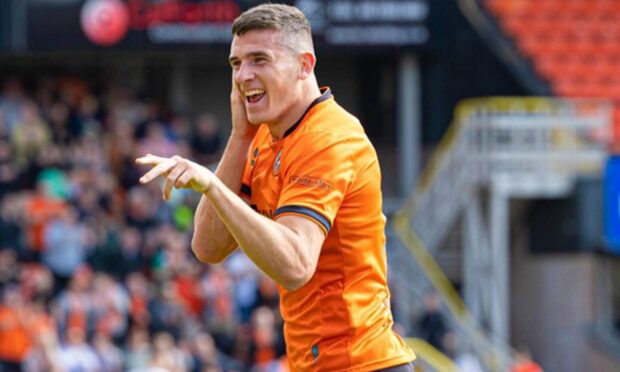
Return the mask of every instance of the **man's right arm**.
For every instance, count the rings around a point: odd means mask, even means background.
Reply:
[[[247,119],[244,100],[233,80],[230,98],[231,107],[232,131],[218,167],[215,174],[229,189],[236,193],[240,192],[243,173],[248,154],[249,147],[257,131],[258,126],[251,124]],[[236,249],[238,245],[206,197],[203,195],[196,210],[194,221],[194,232],[192,240],[192,251],[201,262],[214,263],[220,262]]]
[[[219,263],[237,248],[237,243],[217,214],[207,198],[203,195],[196,210],[194,218],[194,232],[192,240],[192,249],[197,258],[202,262],[213,263]],[[230,190],[238,193],[241,189],[242,177],[248,152],[252,139],[231,135],[215,174]]]

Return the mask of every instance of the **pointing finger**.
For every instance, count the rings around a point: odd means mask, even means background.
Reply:
[[[177,163],[176,159],[172,158],[158,164],[140,178],[140,182],[143,184],[147,183],[151,181],[157,177],[167,172],[174,167]]]
[[[140,157],[135,160],[137,164],[144,165],[157,165],[168,160],[168,158],[157,156],[151,154],[147,154],[146,156]]]

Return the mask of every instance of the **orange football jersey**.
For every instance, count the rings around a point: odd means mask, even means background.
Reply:
[[[371,371],[410,362],[415,359],[415,355],[392,329],[393,320],[390,309],[390,296],[387,284],[385,240],[385,218],[382,212],[381,177],[377,155],[358,120],[338,105],[333,98],[329,89],[324,89],[321,96],[313,102],[301,119],[286,132],[282,139],[274,141],[266,125],[261,125],[250,148],[244,173],[241,193],[258,212],[274,220],[286,214],[293,214],[307,218],[320,226],[326,233],[315,274],[306,285],[294,292],[280,288],[280,308],[285,323],[284,330],[288,360],[292,371]]]

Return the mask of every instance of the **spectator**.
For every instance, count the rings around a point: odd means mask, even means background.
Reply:
[[[257,295],[257,306],[266,306],[276,311],[278,307],[279,297],[276,284],[268,276],[263,273],[260,273],[258,278]]]
[[[187,144],[188,146],[192,135],[192,129],[190,123],[187,117],[183,115],[177,114],[171,118],[170,123],[170,128],[168,136],[176,143],[181,146]]]
[[[92,304],[94,313],[95,331],[103,337],[112,337],[120,343],[123,339],[128,327],[127,320],[129,316],[130,302],[128,294],[122,285],[114,280],[111,276],[105,273],[96,273],[94,279],[92,292],[93,296]]]
[[[174,371],[183,372],[188,370],[188,364],[190,358],[178,349],[172,335],[166,332],[159,332],[154,336],[153,349],[153,353],[151,361],[151,366],[155,366],[168,371]]]
[[[150,320],[148,309],[150,299],[148,283],[142,273],[137,272],[131,274],[127,277],[126,284],[129,292],[130,310],[129,314],[131,325],[138,326],[144,328],[148,327]]]
[[[0,250],[0,291],[5,286],[15,284],[19,278],[20,266],[18,265],[16,251],[9,249]]]
[[[238,318],[235,313],[236,306],[232,295],[234,286],[229,273],[220,265],[218,266],[210,266],[208,271],[204,274],[201,280],[201,285],[205,298],[206,304],[203,319],[219,348],[231,353],[234,347],[235,341],[235,330]]]
[[[60,348],[56,337],[56,333],[50,330],[51,331],[37,333],[35,336],[35,343],[22,364],[22,368],[24,372],[38,372],[42,371],[55,372],[64,372],[60,364],[60,357],[59,352]]]
[[[543,370],[537,363],[533,361],[531,356],[529,352],[526,348],[522,347],[517,351],[515,357],[514,364],[509,372],[543,372]]]
[[[33,302],[28,301],[21,292],[21,287],[17,285],[5,286],[3,293],[3,300],[0,306],[0,370],[7,371],[19,370],[21,365],[37,343],[37,339],[38,335],[51,333],[54,329],[54,325],[51,318],[45,311],[42,300],[38,299]]]
[[[26,100],[26,95],[24,91],[22,82],[16,78],[10,78],[5,82],[3,91],[0,97],[0,109],[3,113],[9,133],[11,133],[21,118],[22,108]]]
[[[115,345],[107,332],[96,332],[93,341],[94,350],[98,357],[102,367],[102,370],[108,372],[119,372],[123,371],[124,356],[122,351],[119,347]]]
[[[142,270],[142,261],[144,260],[143,253],[140,248],[143,243],[143,239],[137,228],[127,227],[121,231],[120,254],[119,259],[117,262],[118,268],[122,277],[134,272]]]
[[[234,322],[233,301],[232,294],[234,286],[229,273],[220,265],[218,266],[211,266],[207,272],[203,277],[201,283],[202,288],[207,304],[205,317],[210,323],[223,324]]]
[[[152,228],[157,224],[156,215],[157,212],[158,202],[146,188],[135,186],[130,189],[127,194],[127,221],[129,225],[137,228],[142,232]]]
[[[125,354],[124,358],[125,362],[125,366],[128,370],[143,371],[147,369],[152,354],[150,344],[149,333],[144,328],[134,327],[129,333],[127,346],[125,350]]]
[[[92,346],[86,342],[86,334],[83,328],[77,327],[68,327],[66,334],[65,342],[62,346],[59,353],[59,360],[61,368],[68,371],[85,371],[94,372],[103,371],[103,366]]]
[[[93,132],[100,133],[102,124],[101,124],[99,116],[100,110],[100,103],[97,97],[90,93],[89,93],[80,101],[78,110],[75,116],[75,130],[76,134],[81,134],[84,132]]]
[[[192,344],[193,372],[213,372],[236,371],[242,371],[242,366],[239,362],[220,352],[216,347],[213,338],[206,332],[200,331],[194,336]]]
[[[44,236],[46,227],[49,222],[61,215],[66,206],[63,200],[56,198],[52,195],[52,190],[49,184],[44,182],[39,182],[37,185],[36,193],[29,198],[25,207],[26,225],[27,231],[27,245],[30,251],[31,255],[35,260],[39,260],[41,253],[44,248]]]
[[[22,169],[26,169],[39,153],[39,151],[51,142],[51,135],[47,125],[43,120],[39,114],[38,109],[34,102],[29,102],[23,105],[19,121],[13,130],[11,138],[14,147],[16,164]]]
[[[200,269],[199,264],[195,262],[192,262],[185,258],[180,270],[175,273],[173,280],[173,284],[175,292],[184,308],[184,311],[195,318],[199,318],[203,312],[204,304],[204,296],[201,290],[199,281]]]
[[[276,330],[276,318],[272,309],[267,307],[259,307],[253,312],[251,325],[252,327],[252,338],[251,351],[253,360],[251,365],[253,366],[251,370],[257,372],[279,372],[279,365],[277,347],[278,340]]]
[[[257,303],[257,298],[258,278],[259,274],[252,263],[247,256],[239,251],[235,251],[231,256],[227,262],[227,267],[234,282],[234,291],[235,305],[239,312],[239,319],[241,323],[248,323],[251,317],[251,312],[255,307]]]
[[[202,165],[212,167],[219,159],[221,155],[222,140],[219,125],[215,117],[209,114],[202,114],[197,118],[191,138],[191,148],[195,157],[195,161]]]
[[[18,185],[18,179],[20,172],[17,163],[13,161],[15,153],[12,143],[7,139],[0,137],[0,199],[6,194],[14,190]],[[0,114],[0,125],[2,120]]]
[[[0,250],[7,249],[12,249],[19,253],[24,253],[24,232],[22,227],[24,224],[24,206],[26,198],[23,194],[17,194],[13,193],[10,197],[6,197],[0,200]]]
[[[30,349],[32,342],[29,334],[26,310],[27,306],[22,297],[19,286],[16,285],[4,286],[2,301],[0,304],[0,370],[6,370],[10,371],[19,370],[20,366]]]
[[[458,337],[455,332],[449,331],[445,333],[443,340],[443,345],[446,353],[455,363],[458,367],[459,372],[482,372],[484,371],[477,357],[474,355],[461,348],[458,341]]]
[[[85,263],[89,248],[87,245],[87,228],[79,221],[76,208],[69,206],[61,212],[59,216],[53,219],[44,229],[44,250],[42,256],[43,261],[52,271],[55,277],[57,285],[57,292],[64,289],[78,267]]]
[[[52,130],[53,137],[53,141],[55,144],[68,145],[76,138],[76,133],[71,133],[69,125],[71,111],[66,102],[58,101],[53,103],[50,109],[48,118],[50,126]]]
[[[46,302],[50,299],[53,294],[54,286],[54,278],[49,268],[44,265],[36,263],[27,263],[20,265],[14,263],[14,266],[19,269],[19,277],[21,289],[21,292],[26,300],[37,302],[41,301]]]
[[[440,312],[440,298],[436,293],[432,292],[427,294],[424,300],[424,312],[419,319],[415,322],[417,335],[439,350],[444,352],[445,348],[443,344],[443,339],[447,331],[446,321],[444,317]]]
[[[161,295],[149,303],[149,312],[151,320],[149,325],[151,333],[164,332],[169,333],[176,338],[180,337],[185,314],[182,306],[171,283],[165,283],[161,290]]]
[[[133,123],[119,120],[110,122],[112,131],[106,135],[104,139],[104,148],[107,153],[107,157],[109,160],[112,173],[118,176],[118,180],[124,189],[128,189],[137,183],[140,174],[131,159],[136,151],[136,147],[134,137],[134,132],[135,128]]]
[[[90,290],[92,283],[92,274],[91,269],[87,266],[81,266],[74,274],[69,283],[68,288],[59,293],[55,302],[53,312],[61,334],[67,334],[68,328],[79,328],[87,332],[92,332],[94,325],[94,310]]]
[[[163,156],[172,156],[179,153],[179,146],[167,136],[165,128],[163,124],[159,122],[153,121],[146,126],[145,137],[138,142],[138,153],[151,153],[168,154]]]

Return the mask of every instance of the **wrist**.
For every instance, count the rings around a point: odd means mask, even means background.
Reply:
[[[199,192],[205,196],[209,194],[213,187],[214,179],[218,178],[214,176],[215,177],[206,177],[204,181],[202,183],[201,181],[202,187]]]
[[[208,196],[210,195],[215,186],[214,183],[218,181],[219,180],[216,176],[212,174],[212,176],[206,178],[205,182],[203,182],[203,187],[201,191],[201,194]]]
[[[253,140],[255,133],[239,132],[238,132],[233,129],[231,133],[230,138],[233,140],[245,142],[250,142]]]

